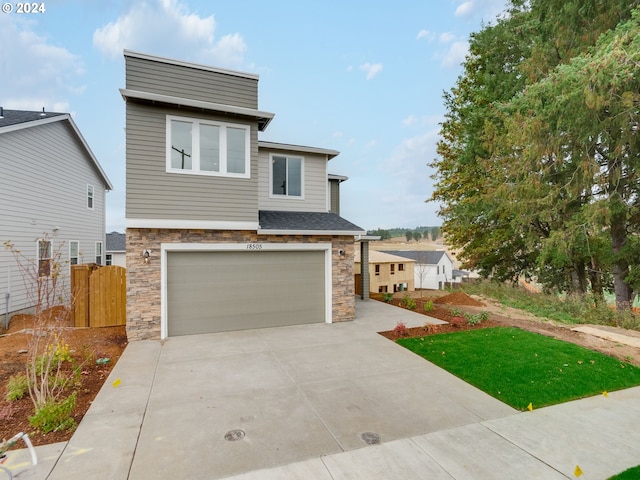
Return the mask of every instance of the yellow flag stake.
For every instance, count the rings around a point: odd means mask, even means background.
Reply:
[[[574,475],[577,477],[579,477],[583,475],[583,471],[581,469],[577,464],[574,471]]]
[[[608,398],[608,393],[609,392],[605,391],[602,393],[605,398]]]
[[[529,403],[528,407],[527,407],[529,411],[533,411],[533,408],[532,403]]]
[[[113,387],[118,387],[120,385],[121,381],[120,377],[119,379],[118,377],[112,384]]]

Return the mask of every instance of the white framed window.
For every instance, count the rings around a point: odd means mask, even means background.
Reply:
[[[94,208],[94,189],[93,185],[88,184],[87,187],[87,208],[91,210],[95,209]]]
[[[79,262],[79,242],[77,241],[70,241],[69,244],[69,261],[70,265],[77,265]]]
[[[39,239],[37,242],[37,257],[38,273],[38,277],[46,277],[50,276],[51,272],[51,241],[49,240]]]
[[[105,265],[109,266],[113,264],[113,261],[112,254],[106,254],[105,257]]]
[[[103,245],[102,241],[97,241],[99,242],[95,242],[95,263],[101,265],[102,265],[102,254],[103,250],[102,249]]]
[[[270,154],[271,163],[270,170],[271,186],[270,195],[276,197],[304,198],[304,157],[290,156],[275,154]]]
[[[244,125],[174,116],[168,115],[166,119],[166,171],[170,173],[179,173],[246,178],[250,178],[250,125]]]

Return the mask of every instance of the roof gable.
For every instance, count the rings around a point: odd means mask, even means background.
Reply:
[[[112,190],[113,187],[101,166],[74,122],[69,113],[45,112],[40,112],[2,109],[2,118],[0,118],[0,135],[14,131],[36,127],[54,122],[67,121],[102,179],[107,190]]]

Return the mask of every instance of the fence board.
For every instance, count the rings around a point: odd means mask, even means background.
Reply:
[[[71,266],[71,283],[73,299],[73,306],[72,310],[73,322],[76,327],[92,327],[126,325],[126,269],[118,266],[102,266],[94,264],[85,264]]]
[[[106,266],[92,273],[89,279],[89,294],[90,326],[96,326],[94,327],[124,325],[126,322],[126,269],[119,266]]]

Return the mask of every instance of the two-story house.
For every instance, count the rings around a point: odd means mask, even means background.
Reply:
[[[368,256],[368,265],[369,285],[370,293],[392,293],[400,291],[414,291],[414,267],[415,261],[410,259],[379,251],[371,250]],[[356,289],[356,294],[361,294],[361,281],[360,276],[362,275],[361,256],[361,251],[356,248],[354,269]]]
[[[50,276],[52,261],[59,261],[64,277],[56,280],[59,287],[67,279],[68,265],[83,263],[104,263],[105,219],[105,193],[113,187],[69,114],[63,113],[11,110],[0,108],[0,318],[4,319],[7,314],[28,311],[36,304],[37,283]],[[20,261],[1,244],[10,241],[23,257]],[[25,274],[18,264],[23,264],[30,272]]]
[[[327,163],[339,153],[328,149],[258,141],[258,133],[265,130],[275,114],[258,110],[258,76],[125,50],[126,87],[120,91],[126,102],[126,198],[128,293],[127,308],[127,333],[131,340],[262,327],[349,320],[355,317],[353,274],[354,237],[365,231],[337,215],[336,194],[343,177],[328,174]]]

